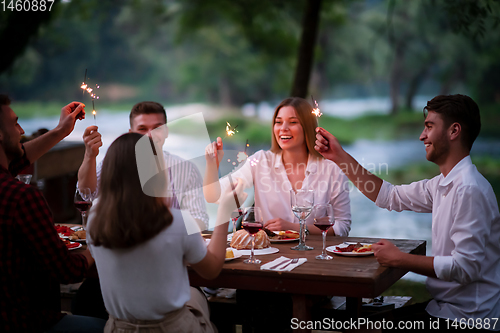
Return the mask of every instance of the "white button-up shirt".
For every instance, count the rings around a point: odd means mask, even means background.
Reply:
[[[434,298],[429,304],[426,309],[429,314],[436,317],[453,319],[468,318],[500,318],[500,217],[497,201],[491,185],[478,171],[468,155],[458,163],[446,177],[439,175],[430,180],[424,180],[407,185],[394,186],[384,181],[376,201],[379,207],[397,211],[410,210],[417,212],[432,212],[432,245],[434,260],[434,268],[437,278],[427,278],[427,289]],[[496,329],[500,331],[500,323],[498,323]]]
[[[255,197],[255,206],[261,208],[265,222],[275,218],[281,218],[286,221],[298,223],[298,219],[294,215],[291,209],[291,196],[290,191],[292,187],[285,170],[292,167],[283,165],[281,153],[260,150],[248,158],[242,166],[231,174],[232,179],[235,183],[237,177],[244,181],[245,188],[254,187]],[[302,189],[314,189],[314,203],[331,203],[334,211],[335,223],[333,227],[336,236],[349,236],[351,220],[348,179],[336,164],[328,160],[309,155]],[[221,178],[221,187],[223,192],[229,185],[228,176]],[[310,215],[305,224],[313,224],[313,219]]]

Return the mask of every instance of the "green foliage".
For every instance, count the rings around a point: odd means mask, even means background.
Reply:
[[[82,98],[79,86],[86,68],[91,81],[101,84],[101,102],[131,102],[145,99],[167,101],[171,103],[202,102],[236,106],[249,102],[280,100],[288,95],[296,64],[298,44],[305,1],[206,0],[129,0],[97,1],[73,0],[56,4],[50,23],[42,26],[30,41],[26,50],[8,71],[0,74],[0,91],[10,93],[15,100],[65,101]],[[485,105],[498,104],[500,81],[498,60],[500,56],[499,1],[448,0],[439,2],[428,0],[406,2],[394,1],[323,1],[318,42],[315,52],[315,62],[310,90],[317,100],[365,96],[388,96],[389,84],[396,80],[400,97],[406,96],[405,107],[410,107],[415,94],[468,93]],[[402,48],[398,71],[394,72],[395,51],[398,46]],[[8,20],[0,20],[0,34],[6,26]]]

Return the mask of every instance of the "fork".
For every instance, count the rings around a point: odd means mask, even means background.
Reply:
[[[291,263],[292,259],[287,259],[283,261],[282,261],[275,265],[270,268],[271,269],[275,269],[280,266],[283,265],[283,264],[289,262],[287,263]]]
[[[295,258],[289,262],[284,266],[280,268],[281,270],[285,269],[288,265],[298,263],[299,259],[300,258]]]

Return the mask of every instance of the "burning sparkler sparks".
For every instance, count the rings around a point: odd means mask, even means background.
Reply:
[[[319,118],[322,114],[318,104],[316,100],[314,99],[312,95],[311,96],[313,103],[313,107],[314,105],[312,112],[315,116]]]
[[[227,126],[226,124],[226,135],[228,136],[232,136],[236,133],[239,132],[235,129],[239,126],[237,125],[233,128],[228,121],[227,123],[226,121]]]
[[[87,83],[87,68],[85,71],[84,81],[82,83],[80,88],[82,89],[84,95],[86,91],[90,96],[92,100],[92,109],[93,107],[92,113],[94,118],[94,122],[96,125],[96,112],[94,102],[95,99],[99,99],[99,96],[96,95],[96,90],[100,88],[99,84],[95,84],[95,88],[91,88]]]

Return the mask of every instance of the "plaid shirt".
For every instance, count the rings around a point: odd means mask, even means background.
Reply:
[[[30,164],[25,153],[22,158],[13,161],[9,166],[9,171],[0,166],[0,332],[42,332],[57,323],[63,316],[60,310],[60,283],[71,283],[81,281],[88,269],[86,258],[80,254],[70,254],[56,232],[48,206],[40,191],[34,187],[19,182],[13,176]]]

